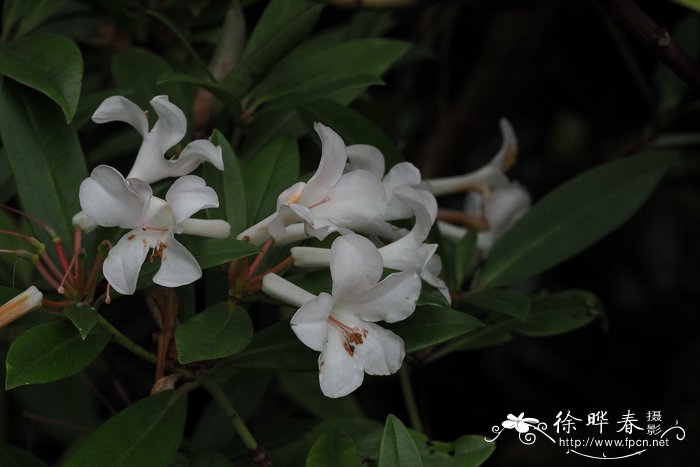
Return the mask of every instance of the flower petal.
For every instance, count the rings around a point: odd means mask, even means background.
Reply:
[[[152,194],[150,186],[140,180],[134,179],[126,179],[114,168],[105,165],[101,165],[92,170],[91,176],[80,183],[79,196],[82,209],[88,217],[98,224],[105,227],[118,226],[124,228],[132,228],[136,226],[140,218],[148,208]]]
[[[222,151],[221,146],[215,146],[209,141],[205,139],[200,139],[191,142],[182,150],[177,159],[173,160],[164,160],[167,164],[167,176],[172,177],[178,177],[189,174],[204,162],[208,162],[215,166],[218,170],[224,170]]]
[[[201,277],[202,273],[201,268],[194,257],[181,243],[176,240],[171,232],[170,232],[163,237],[162,241],[166,246],[162,248],[161,259],[161,264],[160,268],[153,278],[154,283],[167,287],[177,287],[192,283]]]
[[[352,233],[336,238],[331,247],[330,269],[333,282],[332,289],[332,294],[335,300],[339,301],[347,297],[361,296],[380,280],[383,270],[383,265],[381,255],[375,246],[368,239]]]
[[[187,175],[177,179],[172,185],[166,194],[166,199],[170,205],[173,214],[173,218],[175,225],[189,218],[195,213],[202,209],[215,207],[219,207],[218,197],[213,188],[206,186],[206,182],[200,177],[193,175]]]
[[[344,143],[338,134],[328,127],[320,123],[316,122],[314,128],[321,139],[322,149],[321,159],[317,170],[307,183],[299,203],[307,206],[317,202],[324,198],[327,191],[338,182],[343,173],[347,157]]]
[[[518,144],[517,137],[513,128],[509,121],[505,118],[500,118],[499,124],[503,139],[502,144],[497,153],[492,160],[490,164],[494,166],[498,167],[499,171],[504,172],[508,170],[515,163],[518,150]]]
[[[300,307],[290,320],[292,329],[302,343],[313,350],[322,351],[325,344],[328,338],[328,318],[331,312],[334,302],[332,296],[326,293],[322,293],[317,297],[313,298]]]
[[[373,146],[364,144],[346,146],[346,150],[348,161],[345,167],[347,171],[362,169],[367,170],[373,173],[379,178],[384,177],[385,165],[385,160],[383,155],[379,149]]]
[[[380,180],[370,172],[363,170],[356,170],[343,175],[337,184],[328,191],[326,200],[311,208],[316,219],[325,219],[329,222],[339,227],[352,228],[354,223],[359,221],[381,219],[386,209],[386,196]]]
[[[325,346],[319,357],[319,379],[321,390],[326,397],[336,398],[344,396],[352,392],[362,384],[364,377],[363,365],[357,357],[348,353],[344,346],[345,342],[340,330],[333,327],[329,327],[328,338]]]
[[[128,176],[130,178],[138,178],[148,183],[152,183],[170,176],[170,167],[171,162],[166,160],[164,156],[167,150],[179,142],[185,136],[187,124],[184,113],[176,106],[169,102],[168,96],[156,96],[150,101],[159,118],[151,130],[145,136],[134,164]]]
[[[335,295],[335,276],[333,286],[336,303],[334,313],[344,316],[357,316],[366,321],[374,322],[382,320],[389,323],[397,322],[405,319],[413,313],[421,290],[421,281],[417,273],[406,271],[392,274],[374,286],[368,289],[361,289],[349,297],[341,299]]]
[[[437,202],[433,194],[428,191],[407,186],[404,186],[397,189],[393,195],[409,208],[415,217],[415,223],[413,228],[407,236],[400,240],[404,242],[403,248],[415,248],[424,242],[428,235],[437,216]]]
[[[484,200],[484,214],[489,225],[492,231],[501,233],[506,229],[513,225],[516,221],[526,213],[530,206],[531,202],[529,193],[523,186],[516,182],[513,182],[506,187],[498,189],[491,192],[489,196]]]
[[[372,323],[364,323],[362,327],[367,331],[362,343],[354,346],[354,353],[361,362],[364,370],[367,374],[376,375],[387,375],[395,373],[401,367],[405,354],[404,343],[402,339],[392,332]]]
[[[103,264],[103,272],[104,276],[114,289],[121,294],[126,295],[132,295],[135,291],[140,270],[149,250],[157,236],[150,232],[146,233],[140,229],[134,229],[123,236],[110,250]]]
[[[103,101],[94,113],[91,120],[99,124],[115,121],[119,121],[127,123],[134,127],[144,138],[148,132],[148,121],[143,110],[130,100],[122,96],[111,96]]]
[[[229,238],[231,230],[230,224],[224,220],[216,219],[186,219],[179,224],[175,230],[177,234],[183,233],[191,235],[194,235],[217,239],[224,239]]]

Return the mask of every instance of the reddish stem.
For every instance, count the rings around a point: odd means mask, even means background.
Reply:
[[[252,278],[247,283],[251,285],[256,285],[257,282],[261,282],[264,277],[265,276],[270,273],[278,273],[282,271],[293,264],[294,260],[292,256],[290,256],[272,268],[267,271],[256,276]]]
[[[42,305],[47,307],[56,308],[63,308],[70,305],[74,304],[75,302],[71,300],[59,301],[55,301],[47,299],[43,299],[42,301]]]
[[[262,245],[260,253],[256,257],[249,269],[248,273],[248,277],[252,276],[255,272],[264,258],[264,257],[274,241],[274,239],[269,239]]]
[[[52,239],[57,237],[55,230],[47,224],[35,217],[17,209],[9,206],[3,203],[0,207],[1,207],[11,212],[21,216],[29,220],[30,221],[35,223],[42,227],[49,235]]]
[[[59,283],[53,277],[46,269],[41,262],[41,259],[37,259],[34,265],[39,273],[51,286],[57,290],[60,288]]]

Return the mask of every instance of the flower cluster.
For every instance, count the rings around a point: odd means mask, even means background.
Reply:
[[[240,234],[238,238],[258,243],[273,240],[278,244],[309,237],[323,239],[333,232],[340,234],[333,242],[330,249],[300,246],[290,249],[296,267],[329,267],[333,281],[331,294],[310,295],[275,274],[263,279],[263,291],[279,299],[299,308],[291,320],[292,329],[304,344],[319,352],[319,378],[323,393],[330,397],[340,397],[352,392],[362,383],[364,374],[385,375],[395,373],[401,366],[405,353],[403,342],[399,336],[377,325],[376,321],[397,322],[413,314],[421,289],[421,278],[442,291],[449,301],[449,291],[439,275],[442,263],[436,253],[437,245],[424,243],[437,216],[437,203],[432,193],[421,182],[420,171],[410,163],[398,163],[386,175],[384,157],[378,149],[367,145],[346,146],[338,134],[317,122],[314,127],[321,140],[322,152],[318,170],[306,183],[298,183],[279,194],[276,213]],[[415,217],[414,227],[409,231],[398,228],[388,221]],[[385,268],[398,271],[379,281]]]
[[[477,248],[482,256],[486,256],[497,240],[527,212],[531,203],[529,191],[517,182],[509,180],[505,174],[516,162],[518,151],[517,139],[511,124],[505,119],[501,119],[500,128],[504,139],[499,150],[489,163],[475,171],[461,176],[427,180],[427,182],[436,196],[468,191],[465,201],[465,216],[445,216],[446,218],[480,230],[477,240]],[[460,240],[467,231],[463,228],[441,220],[438,224],[442,233],[445,237],[454,241]]]
[[[130,124],[142,135],[143,141],[133,166],[126,178],[114,168],[104,165],[97,166],[88,178],[81,183],[79,195],[83,211],[74,217],[74,224],[86,227],[91,223],[105,227],[120,227],[129,230],[110,250],[103,266],[103,274],[111,286],[121,294],[133,294],[143,262],[151,251],[151,259],[159,256],[162,264],[153,279],[154,283],[169,287],[175,287],[191,283],[201,277],[202,271],[197,261],[187,249],[174,238],[175,234],[185,233],[215,238],[227,238],[230,233],[230,225],[224,220],[192,219],[192,215],[204,208],[218,207],[218,196],[200,177],[188,174],[205,161],[223,171],[222,149],[205,140],[197,140],[190,143],[174,159],[166,159],[165,153],[185,136],[187,125],[184,113],[165,96],[156,96],[150,103],[159,118],[149,132],[147,115],[136,104],[121,96],[113,96],[103,101],[92,117],[96,123],[119,121]],[[167,192],[164,199],[154,196],[150,184],[169,177],[178,177]]]

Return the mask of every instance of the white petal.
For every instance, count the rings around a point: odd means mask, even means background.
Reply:
[[[452,242],[459,242],[464,236],[467,232],[467,229],[442,221],[438,221],[437,223],[441,234],[444,238]]]
[[[437,244],[422,244],[417,247],[411,245],[406,248],[401,248],[401,240],[379,248],[385,267],[399,271],[412,271],[420,273],[430,259],[434,254],[437,248]]]
[[[150,183],[169,177],[172,163],[166,160],[164,156],[167,150],[179,142],[184,136],[186,132],[186,119],[183,112],[176,106],[168,101],[168,96],[156,96],[150,101],[159,118],[149,133],[145,136],[134,164],[128,176],[130,178],[137,178]]]
[[[328,338],[328,318],[330,314],[334,303],[332,296],[326,293],[322,293],[302,305],[293,316],[290,321],[292,329],[302,343],[314,350],[321,352]]]
[[[0,306],[0,328],[4,327],[28,313],[42,307],[43,294],[33,285]]]
[[[514,160],[508,160],[516,157],[518,149],[518,144],[517,137],[513,128],[509,121],[505,118],[500,118],[499,124],[503,139],[502,144],[497,153],[494,157],[491,162],[492,165],[498,167],[500,171],[505,172],[514,162]]]
[[[362,384],[364,377],[363,365],[357,357],[348,353],[344,346],[345,341],[340,331],[333,327],[329,327],[328,338],[327,342],[319,358],[319,380],[321,389],[324,395],[334,398],[341,397],[351,393]]]
[[[270,238],[272,237],[268,230],[268,224],[278,216],[277,212],[274,212],[266,218],[253,225],[236,236],[237,240],[248,241],[255,245],[260,245]]]
[[[85,233],[89,233],[95,230],[99,225],[89,218],[85,212],[81,210],[72,217],[72,225],[77,226]]]
[[[215,219],[194,219],[190,218],[183,221],[178,225],[175,233],[182,233],[217,239],[225,239],[230,236],[231,228],[229,223],[223,220]]]
[[[437,202],[433,194],[425,190],[415,189],[408,186],[399,187],[393,195],[397,198],[410,209],[415,217],[415,224],[409,235],[402,239],[405,243],[404,248],[415,248],[422,244],[428,236],[437,215]]]
[[[275,243],[277,246],[281,246],[300,241],[309,238],[305,231],[304,225],[302,222],[297,224],[293,224],[285,228],[283,233],[275,238]]]
[[[334,312],[344,316],[352,315],[360,317],[364,320],[373,322],[381,320],[390,323],[397,322],[405,319],[413,313],[421,290],[421,281],[417,273],[406,271],[392,274],[374,286],[361,292],[349,298],[339,298],[334,294],[336,305]],[[335,279],[333,286],[335,290]]]
[[[220,146],[215,146],[209,141],[205,139],[200,139],[191,142],[182,150],[177,159],[173,160],[164,160],[167,164],[167,176],[172,177],[177,177],[189,174],[204,162],[208,162],[215,166],[218,170],[224,170],[222,154],[222,150]]]
[[[174,222],[176,225],[189,218],[195,213],[202,209],[215,207],[219,207],[218,197],[213,188],[207,186],[204,180],[200,177],[193,175],[187,175],[177,179],[172,185],[166,194],[166,199],[170,205],[173,215]]]
[[[328,192],[327,201],[311,207],[315,217],[325,219],[329,222],[339,227],[353,228],[353,224],[358,221],[381,219],[386,209],[386,196],[380,180],[370,172],[363,170],[356,170],[343,175],[337,184]]]
[[[93,121],[98,124],[115,121],[119,121],[127,123],[134,127],[144,138],[148,131],[148,121],[143,110],[130,100],[122,96],[111,96],[103,101],[94,113],[92,117]]]
[[[388,196],[401,186],[414,186],[421,183],[421,175],[419,169],[409,162],[402,162],[393,166],[383,179],[383,183]]]
[[[367,170],[373,173],[379,178],[384,177],[385,165],[384,157],[379,149],[373,146],[362,144],[346,146],[346,150],[348,161],[345,167],[347,171],[362,169]]]
[[[124,228],[132,228],[136,226],[139,219],[148,208],[152,194],[150,186],[140,180],[132,179],[126,179],[114,168],[105,165],[101,165],[93,169],[90,177],[82,182],[79,191],[79,196],[82,209],[93,221],[102,226],[108,227],[117,226]]]
[[[153,278],[154,283],[167,287],[177,287],[192,283],[201,277],[202,273],[201,268],[192,254],[180,243],[175,239],[172,233],[168,233],[164,237],[162,241],[167,246],[162,249],[161,262],[160,268]]]
[[[136,288],[139,272],[156,235],[144,232],[140,229],[134,229],[123,236],[110,250],[103,264],[103,272],[104,276],[114,289],[121,294],[126,295],[130,295],[134,293]]]
[[[276,239],[285,233],[286,226],[301,221],[311,225],[314,221],[314,215],[307,207],[297,204],[292,204],[290,205],[283,205],[278,208],[278,213],[268,222],[268,232]]]
[[[303,194],[299,203],[309,205],[322,199],[327,191],[339,181],[343,172],[347,158],[344,143],[338,134],[328,127],[317,122],[313,125],[321,140],[322,148],[321,159],[317,170],[307,183]]]
[[[298,203],[306,186],[306,182],[297,182],[282,192],[278,197],[276,204],[278,210],[281,206]]]
[[[367,331],[362,344],[355,345],[354,351],[356,356],[362,363],[363,369],[367,374],[376,375],[387,375],[395,373],[401,367],[405,354],[404,343],[402,339],[392,332],[372,323],[364,323],[362,327]]]
[[[502,232],[511,226],[526,213],[530,206],[531,201],[528,191],[521,185],[516,182],[512,182],[508,187],[495,190],[484,200],[484,214],[489,225],[494,232]]]
[[[347,234],[336,239],[331,246],[330,269],[333,282],[332,289],[332,295],[336,301],[348,297],[361,296],[380,280],[383,270],[383,265],[381,255],[375,246],[367,239],[355,234]]]

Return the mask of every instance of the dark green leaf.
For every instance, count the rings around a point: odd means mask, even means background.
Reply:
[[[230,112],[235,114],[239,112],[241,107],[239,98],[222,85],[205,77],[200,77],[188,74],[176,72],[165,72],[157,78],[157,84],[180,83],[188,84],[203,88],[210,92],[220,100],[228,108]]]
[[[306,462],[306,467],[325,467],[329,466],[340,467],[361,467],[362,463],[356,448],[351,438],[347,435],[341,432],[322,433],[314,443],[309,452]]]
[[[69,306],[64,309],[64,313],[75,326],[78,330],[83,340],[85,340],[97,323],[97,313],[95,309],[88,305],[83,303]]]
[[[477,231],[474,229],[470,229],[461,239],[457,244],[454,251],[454,282],[457,288],[461,288],[470,271],[474,268],[474,255],[476,251],[477,237]]]
[[[207,182],[219,195],[220,208],[207,210],[207,214],[210,219],[226,219],[231,226],[231,233],[233,238],[247,227],[247,221],[244,183],[237,157],[230,144],[223,134],[215,130],[210,139],[213,144],[221,146],[224,165],[224,170],[220,171],[210,164],[204,165],[203,176]]]
[[[334,129],[343,139],[346,145],[359,144],[368,144],[377,147],[385,157],[387,170],[398,162],[402,162],[403,158],[399,153],[394,144],[376,125],[357,112],[344,105],[324,98],[313,103],[304,105],[300,110],[301,114],[307,119],[309,123],[316,121],[320,122]]]
[[[584,326],[603,314],[603,308],[598,298],[593,294],[586,291],[571,290],[557,293],[536,300],[533,304],[530,316],[525,324],[517,330],[521,333],[530,336],[546,336],[560,334],[574,330]]]
[[[299,155],[296,141],[290,137],[282,137],[273,141],[260,151],[243,169],[243,178],[245,183],[248,221],[249,226],[266,217],[274,212],[277,198],[281,192],[289,187],[297,181],[299,174]]]
[[[471,350],[489,347],[503,343],[512,339],[511,332],[523,323],[518,318],[502,318],[495,321],[486,323],[485,326],[460,339],[460,344],[458,350]]]
[[[513,290],[503,289],[492,289],[484,291],[478,292],[468,295],[465,301],[466,304],[474,307],[495,312],[500,313],[517,318],[523,321],[527,319],[531,306],[531,300],[528,296]]]
[[[230,360],[230,366],[238,368],[246,368],[264,370],[297,371],[310,371],[318,369],[318,354],[302,344],[293,332],[288,322],[279,322],[255,334],[252,345],[245,351],[234,356]]]
[[[321,391],[319,383],[319,377],[317,372],[281,373],[279,376],[281,387],[286,394],[312,415],[320,419],[347,418],[360,418],[364,416],[362,409],[356,398],[352,394],[341,398],[330,398],[324,395]]]
[[[423,282],[420,295],[416,303],[417,307],[428,305],[433,306],[446,308],[450,308],[450,305],[444,295],[436,288]]]
[[[253,31],[246,45],[244,52],[242,63],[236,67],[224,78],[223,83],[234,95],[242,97],[257,80],[261,78],[270,67],[277,62],[305,38],[309,34],[316,22],[324,5],[304,0],[272,0],[268,5]]]
[[[416,309],[414,313],[407,319],[397,323],[384,325],[399,335],[404,341],[407,352],[414,352],[452,339],[474,330],[483,326],[482,322],[468,314],[444,307],[424,306]]]
[[[136,466],[161,467],[169,466],[179,447],[183,433],[186,415],[186,397],[176,398],[176,393],[168,391],[138,401],[107,421],[85,439],[69,457],[62,466],[67,467],[121,466],[128,467]]]
[[[42,93],[59,105],[63,111],[65,121],[70,121],[75,113],[79,99],[83,72],[83,63],[80,51],[73,41],[63,36],[44,33],[39,33],[1,45],[0,50],[0,74],[10,78]]]
[[[0,466],[5,467],[45,467],[46,464],[30,453],[8,444],[0,443]]]
[[[3,37],[6,37],[14,25],[17,25],[14,35],[16,37],[20,37],[33,30],[39,26],[57,12],[66,2],[66,0],[6,0],[3,11]]]
[[[110,336],[104,333],[91,333],[84,341],[72,324],[63,320],[59,320],[38,325],[24,332],[12,344],[8,352],[6,363],[6,389],[11,389],[21,385],[43,383],[60,380],[76,373],[88,366],[102,351],[109,341]]]
[[[10,300],[22,292],[22,291],[10,287],[0,286],[0,304],[4,304],[6,302]]]
[[[227,302],[223,302],[215,305],[198,314],[178,327],[175,332],[175,338],[179,361],[184,364],[205,360],[211,360],[230,356],[242,351],[251,343],[253,336],[253,325],[246,311]]]
[[[506,285],[534,276],[575,255],[618,227],[637,211],[653,190],[673,159],[673,153],[659,152],[625,158],[596,167],[570,180],[547,195],[540,201],[512,228],[498,241],[489,255],[480,275],[477,288],[481,289]]]
[[[181,86],[176,83],[170,83],[158,84],[160,76],[173,71],[170,66],[160,55],[148,50],[136,47],[129,47],[113,55],[112,70],[118,88],[131,91],[129,98],[143,109],[148,109],[147,105],[155,95],[169,95],[169,100],[181,108],[188,108]]]
[[[386,422],[378,459],[378,467],[422,467],[423,463],[415,443],[406,428],[400,420],[393,415],[388,415]]]
[[[0,94],[0,131],[10,165],[15,176],[20,200],[25,211],[37,217],[55,229],[66,245],[72,237],[71,219],[80,209],[78,194],[80,183],[88,176],[83,154],[75,132],[65,121],[58,109],[44,97],[9,80],[4,80]],[[50,241],[39,227],[37,234],[46,241]]]
[[[424,434],[411,430],[410,432],[419,450],[425,467],[476,467],[480,465],[491,456],[495,449],[495,443],[485,441],[484,437],[480,435],[465,435],[453,442],[442,442],[428,439]]]
[[[260,83],[254,92],[262,97],[277,97],[298,94],[318,95],[333,94],[340,104],[348,104],[364,90],[366,86],[356,86],[350,93],[338,86],[334,93],[332,88],[324,92],[320,91],[327,88],[327,84],[354,77],[365,76],[379,78],[389,67],[408,50],[409,46],[406,42],[380,38],[362,38],[307,51],[303,46],[296,49],[275,65]]]
[[[186,243],[190,251],[197,259],[202,269],[206,269],[230,262],[230,261],[252,255],[259,252],[259,248],[247,242],[232,239],[222,240],[200,239],[192,239]]]

